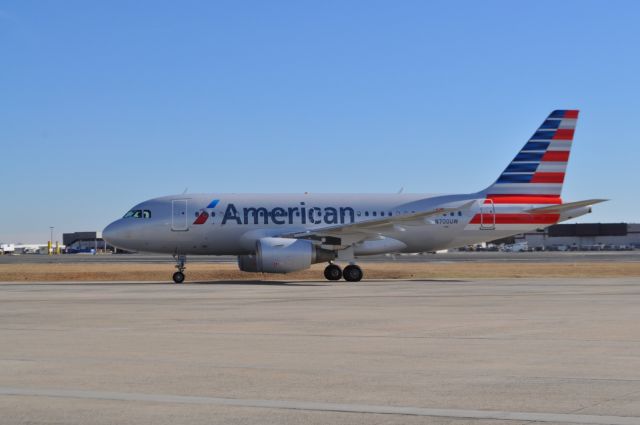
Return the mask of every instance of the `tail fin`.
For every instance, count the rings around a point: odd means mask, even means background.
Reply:
[[[572,143],[575,128],[579,112],[578,110],[555,110],[547,118],[494,183],[484,191],[488,196],[493,194],[500,195],[539,195],[560,197]]]

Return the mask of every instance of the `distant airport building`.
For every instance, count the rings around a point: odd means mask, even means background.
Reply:
[[[521,234],[514,237],[513,243],[526,243],[529,249],[560,250],[609,250],[640,249],[640,224],[628,223],[585,223],[581,224],[560,224],[551,226],[543,230]]]
[[[66,252],[71,253],[85,252],[89,253],[93,252],[96,253],[100,252],[113,251],[113,247],[107,244],[102,237],[102,232],[75,232],[71,233],[63,233],[63,243],[66,248]]]

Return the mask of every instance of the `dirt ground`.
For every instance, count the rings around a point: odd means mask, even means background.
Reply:
[[[389,262],[385,263],[362,263],[365,279],[458,279],[555,277],[640,277],[640,262],[624,262],[528,263],[509,262],[505,263],[492,262],[480,263],[414,263]],[[107,264],[0,264],[0,282],[32,281],[169,281],[174,270],[172,263],[162,264],[111,263]],[[235,264],[221,264],[191,263],[186,270],[187,281],[240,280],[322,280],[323,264],[314,265],[310,269],[285,275],[279,274],[257,274],[240,272]]]

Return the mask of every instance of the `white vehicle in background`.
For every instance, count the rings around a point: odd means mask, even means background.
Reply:
[[[508,252],[524,252],[528,251],[528,244],[525,240],[524,242],[516,242],[518,243],[504,245],[503,250],[503,251]]]
[[[13,244],[0,244],[0,253],[3,254],[11,254],[15,253],[15,245]]]
[[[44,254],[48,253],[46,244],[21,244],[15,246],[15,249],[23,254]]]

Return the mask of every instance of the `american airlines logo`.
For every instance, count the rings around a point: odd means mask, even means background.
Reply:
[[[355,222],[355,212],[353,208],[349,207],[328,207],[306,206],[305,202],[300,202],[299,206],[295,207],[275,207],[270,209],[263,207],[246,207],[240,208],[231,203],[226,206],[221,223],[223,225],[230,223],[241,225],[257,225],[261,224],[266,225],[272,224],[281,225],[298,223],[303,224],[347,224]],[[214,217],[216,213],[207,211],[215,208],[218,204],[219,200],[215,199],[204,209],[200,211],[193,224],[198,225],[206,223],[210,216]]]
[[[195,221],[193,223],[194,225],[198,225],[206,223],[209,217],[209,212],[205,210],[201,210]],[[212,209],[216,207],[219,202],[219,199],[215,199],[210,202],[206,208],[207,209]]]

